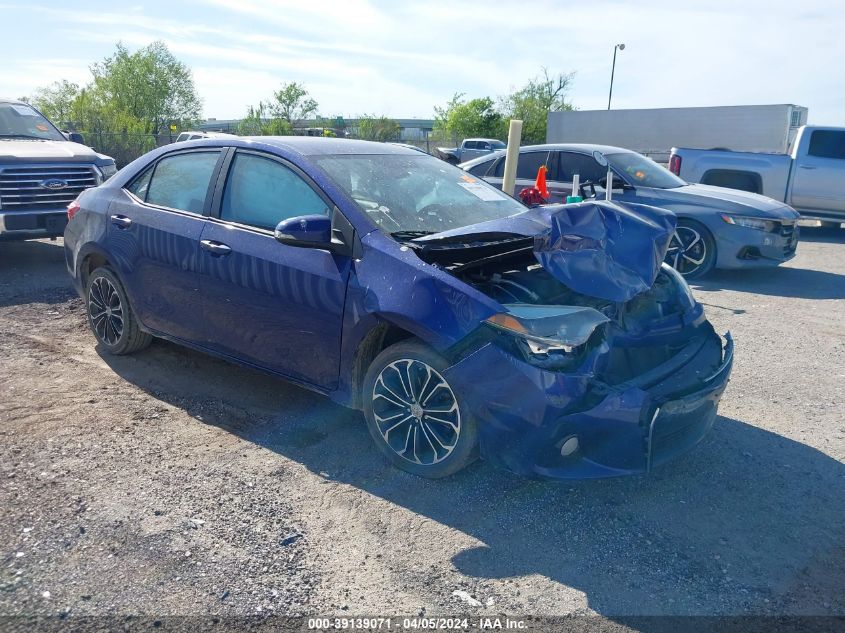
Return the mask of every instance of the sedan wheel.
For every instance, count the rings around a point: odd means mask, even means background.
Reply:
[[[152,336],[141,330],[130,306],[125,292],[115,273],[109,267],[100,267],[93,271],[88,279],[87,296],[87,314],[90,327],[100,345],[111,354],[128,354],[146,347],[152,341]]]
[[[671,238],[664,261],[671,266],[685,277],[694,278],[702,276],[712,269],[715,259],[715,250],[712,239],[705,229],[697,224],[689,221],[680,220]]]
[[[123,309],[118,292],[110,280],[104,277],[98,277],[90,284],[88,310],[92,327],[98,339],[110,346],[117,344],[123,334],[124,326]]]
[[[476,433],[474,423],[462,408],[458,396],[442,373],[449,364],[432,350],[417,342],[403,342],[388,348],[374,360],[367,374],[364,387],[364,408],[370,432],[382,452],[397,466],[415,474],[427,477],[442,477],[457,471],[475,458]]]
[[[448,384],[436,370],[422,361],[413,359],[401,359],[391,363],[380,372],[373,389],[372,397],[375,422],[386,444],[399,456],[415,464],[430,465],[443,461],[451,454],[457,444],[461,430],[461,416],[455,396]]]

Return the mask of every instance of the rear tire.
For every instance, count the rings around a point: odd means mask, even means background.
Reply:
[[[675,269],[686,279],[695,279],[703,277],[711,271],[715,265],[716,259],[716,248],[714,239],[707,228],[698,222],[685,218],[679,218],[664,261]]]
[[[146,347],[151,343],[153,337],[140,329],[123,287],[114,272],[109,267],[99,267],[89,275],[86,293],[86,309],[89,325],[97,341],[109,354],[116,355],[130,354]]]
[[[419,476],[429,478],[442,478],[461,470],[477,458],[477,430],[475,422],[443,374],[449,365],[447,361],[424,344],[414,341],[403,341],[382,351],[371,364],[364,381],[362,397],[368,429],[379,450],[398,468]]]

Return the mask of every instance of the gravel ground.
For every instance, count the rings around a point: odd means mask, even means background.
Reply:
[[[296,386],[160,341],[136,356],[112,358],[98,353],[64,269],[61,241],[1,244],[0,258],[0,614],[321,614],[439,614],[460,613],[648,615],[663,614],[845,614],[845,256],[845,232],[807,228],[796,259],[777,270],[720,273],[693,289],[719,331],[732,330],[738,345],[734,370],[714,431],[694,452],[646,477],[562,484],[524,480],[481,463],[445,481],[423,481],[388,467],[372,447],[361,416]],[[483,603],[474,607],[452,593],[458,589]]]

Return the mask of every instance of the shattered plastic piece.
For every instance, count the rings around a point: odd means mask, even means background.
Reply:
[[[458,598],[470,606],[477,607],[484,606],[481,602],[473,597],[467,592],[462,590],[456,590],[452,592],[452,595]]]
[[[291,545],[304,536],[300,533],[293,533],[280,540],[280,545],[287,546]]]
[[[676,224],[676,218],[672,213],[644,205],[622,205],[609,202],[588,202],[579,204],[548,207],[550,228],[535,238],[534,254],[538,262],[553,276],[576,292],[613,301],[627,301],[652,286],[658,274]]]

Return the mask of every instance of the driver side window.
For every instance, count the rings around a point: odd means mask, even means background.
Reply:
[[[231,166],[224,191],[220,215],[221,219],[272,231],[281,220],[304,215],[329,215],[329,207],[319,195],[295,172],[277,161],[251,154],[237,153]]]

